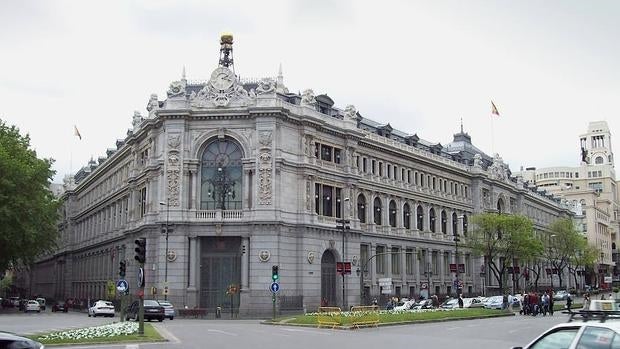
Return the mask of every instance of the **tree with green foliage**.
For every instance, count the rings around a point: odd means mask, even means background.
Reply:
[[[557,273],[559,280],[559,288],[563,287],[563,276],[565,269],[567,269],[576,256],[580,254],[587,247],[587,242],[584,238],[575,228],[573,221],[569,218],[563,218],[555,221],[549,226],[549,230],[547,238],[543,239],[544,245],[543,255],[553,269],[553,273]]]
[[[485,213],[471,217],[474,228],[467,239],[467,245],[475,254],[483,256],[485,260],[485,265],[497,281],[502,295],[506,286],[506,274],[508,267],[515,266],[522,260],[528,260],[534,256],[539,256],[543,247],[539,240],[535,238],[532,222],[527,217],[520,215]]]
[[[576,253],[570,257],[568,267],[569,272],[574,278],[575,285],[578,285],[578,280],[577,275],[579,271],[584,272],[588,268],[592,268],[595,264],[600,254],[600,250],[593,246],[587,243],[587,239],[583,238],[579,243],[579,246]],[[585,288],[585,286],[582,282],[581,289]]]
[[[16,126],[7,126],[5,122],[0,119],[0,270],[5,270],[20,263],[27,265],[33,262],[37,256],[54,248],[58,234],[58,203],[50,189],[50,183],[55,172],[51,169],[52,159],[38,159],[35,151],[30,148],[30,139],[28,135],[22,136]]]

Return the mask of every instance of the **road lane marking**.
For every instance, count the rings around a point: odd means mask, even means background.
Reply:
[[[223,334],[231,336],[238,336],[238,334],[233,333],[220,330],[212,329],[207,329],[208,332],[211,332]]]
[[[126,344],[125,349],[139,349],[139,345],[133,344],[129,345],[127,345]]]
[[[299,332],[312,334],[325,335],[331,335],[331,333],[323,331],[316,330],[312,331],[311,330],[299,329],[283,328],[282,330],[290,332]]]

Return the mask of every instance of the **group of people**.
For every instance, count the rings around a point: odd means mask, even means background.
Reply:
[[[550,290],[543,293],[538,293],[532,292],[524,294],[522,300],[522,306],[519,314],[535,316],[541,314],[545,316],[548,314],[552,316],[554,312],[554,307],[553,292],[554,291]],[[567,306],[569,310],[572,304],[572,300],[569,294],[567,301]]]

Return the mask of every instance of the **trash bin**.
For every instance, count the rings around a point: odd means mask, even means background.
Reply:
[[[216,308],[215,317],[217,318],[221,318],[221,307],[219,306],[217,307]]]

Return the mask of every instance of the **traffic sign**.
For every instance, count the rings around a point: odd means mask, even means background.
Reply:
[[[270,288],[271,292],[275,294],[275,293],[279,292],[280,288],[279,284],[275,282],[272,282],[270,286]]]
[[[116,285],[116,289],[120,292],[122,293],[127,291],[128,289],[128,283],[126,280],[122,279],[121,279],[117,281]]]

